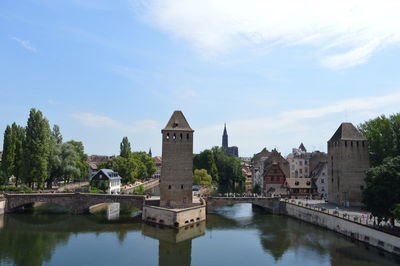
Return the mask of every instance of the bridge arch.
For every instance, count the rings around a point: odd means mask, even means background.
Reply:
[[[102,203],[121,203],[130,205],[140,209],[142,209],[145,198],[144,196],[130,195],[112,195],[100,194],[78,193],[34,193],[30,194],[6,194],[6,212],[11,212],[24,205],[36,202],[43,202],[56,204],[71,210],[75,213],[83,213],[88,212],[90,207]]]
[[[209,197],[206,199],[207,205],[207,213],[214,212],[218,208],[225,206],[232,205],[240,203],[250,203],[257,206],[264,208],[268,212],[275,214],[280,214],[281,210],[280,205],[280,199],[278,198],[264,197],[260,198],[254,197]]]

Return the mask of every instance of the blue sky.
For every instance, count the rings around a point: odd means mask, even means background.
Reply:
[[[88,154],[117,154],[122,136],[128,136],[135,150],[148,150],[150,146],[156,156],[161,153],[161,130],[174,110],[182,110],[195,132],[195,152],[221,144],[223,124],[227,123],[230,145],[237,145],[241,156],[250,156],[265,147],[269,149],[276,148],[285,155],[302,141],[309,150],[326,150],[326,143],[341,122],[348,121],[357,124],[378,115],[399,112],[400,100],[400,77],[398,73],[400,58],[400,20],[396,12],[400,7],[396,1],[340,1],[328,4],[324,1],[304,0],[298,3],[252,0],[240,2],[223,0],[184,1],[172,0],[126,1],[84,0],[28,0],[22,1],[2,0],[0,4],[0,132],[13,121],[25,126],[30,107],[39,108],[51,123],[60,125],[65,140],[73,139],[83,141]]]

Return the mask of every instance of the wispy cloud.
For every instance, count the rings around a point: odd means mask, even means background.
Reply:
[[[27,50],[32,52],[36,52],[37,51],[35,47],[33,46],[29,40],[23,40],[16,37],[13,37],[12,39],[19,43],[23,48]]]
[[[230,133],[236,140],[232,144],[244,147],[245,153],[251,154],[248,151],[255,151],[265,143],[273,144],[285,151],[290,151],[290,145],[295,145],[294,141],[304,141],[312,144],[316,147],[323,146],[324,148],[328,137],[339,124],[331,124],[336,121],[344,122],[337,115],[348,113],[353,118],[350,122],[357,123],[367,120],[388,111],[398,111],[398,106],[400,102],[400,91],[385,95],[374,97],[365,97],[355,98],[333,102],[321,107],[317,107],[284,111],[275,115],[262,116],[243,120],[228,121],[228,129]],[[219,140],[222,130],[222,125],[211,125],[197,130],[197,133],[200,138],[200,145],[203,149],[215,145],[220,145],[220,143],[213,143],[209,140]]]
[[[155,130],[159,128],[159,124],[158,121],[152,120],[145,120],[137,121],[131,124],[126,124],[108,117],[108,116],[85,112],[78,112],[70,115],[73,118],[85,126],[95,128],[102,128],[115,129],[119,130],[133,133],[138,132],[143,132],[151,130]]]
[[[276,46],[308,45],[317,49],[322,64],[327,67],[336,69],[350,67],[364,63],[377,51],[391,45],[400,44],[400,17],[398,13],[400,2],[396,0],[347,0],[329,1],[309,0],[297,1],[283,0],[279,1],[265,0],[234,1],[228,0],[188,0],[184,1],[176,0],[151,0],[147,1],[131,0],[133,8],[140,11],[145,21],[165,31],[171,32],[175,36],[186,40],[202,54],[211,55],[218,55],[227,53],[239,47],[251,47],[259,49]]]

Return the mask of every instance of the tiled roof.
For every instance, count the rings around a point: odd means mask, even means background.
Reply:
[[[352,123],[342,123],[329,141],[348,140],[366,140],[366,138],[356,129]]]
[[[193,131],[189,125],[184,115],[183,115],[182,111],[181,111],[178,110],[173,113],[167,124],[163,130],[173,131],[175,130],[180,131],[178,130],[189,131]]]

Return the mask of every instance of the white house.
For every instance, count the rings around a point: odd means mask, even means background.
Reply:
[[[121,191],[121,178],[118,173],[110,169],[101,169],[95,173],[91,178],[91,182],[94,181],[109,181],[108,184],[108,188],[106,192],[109,194],[113,194],[120,193]]]

